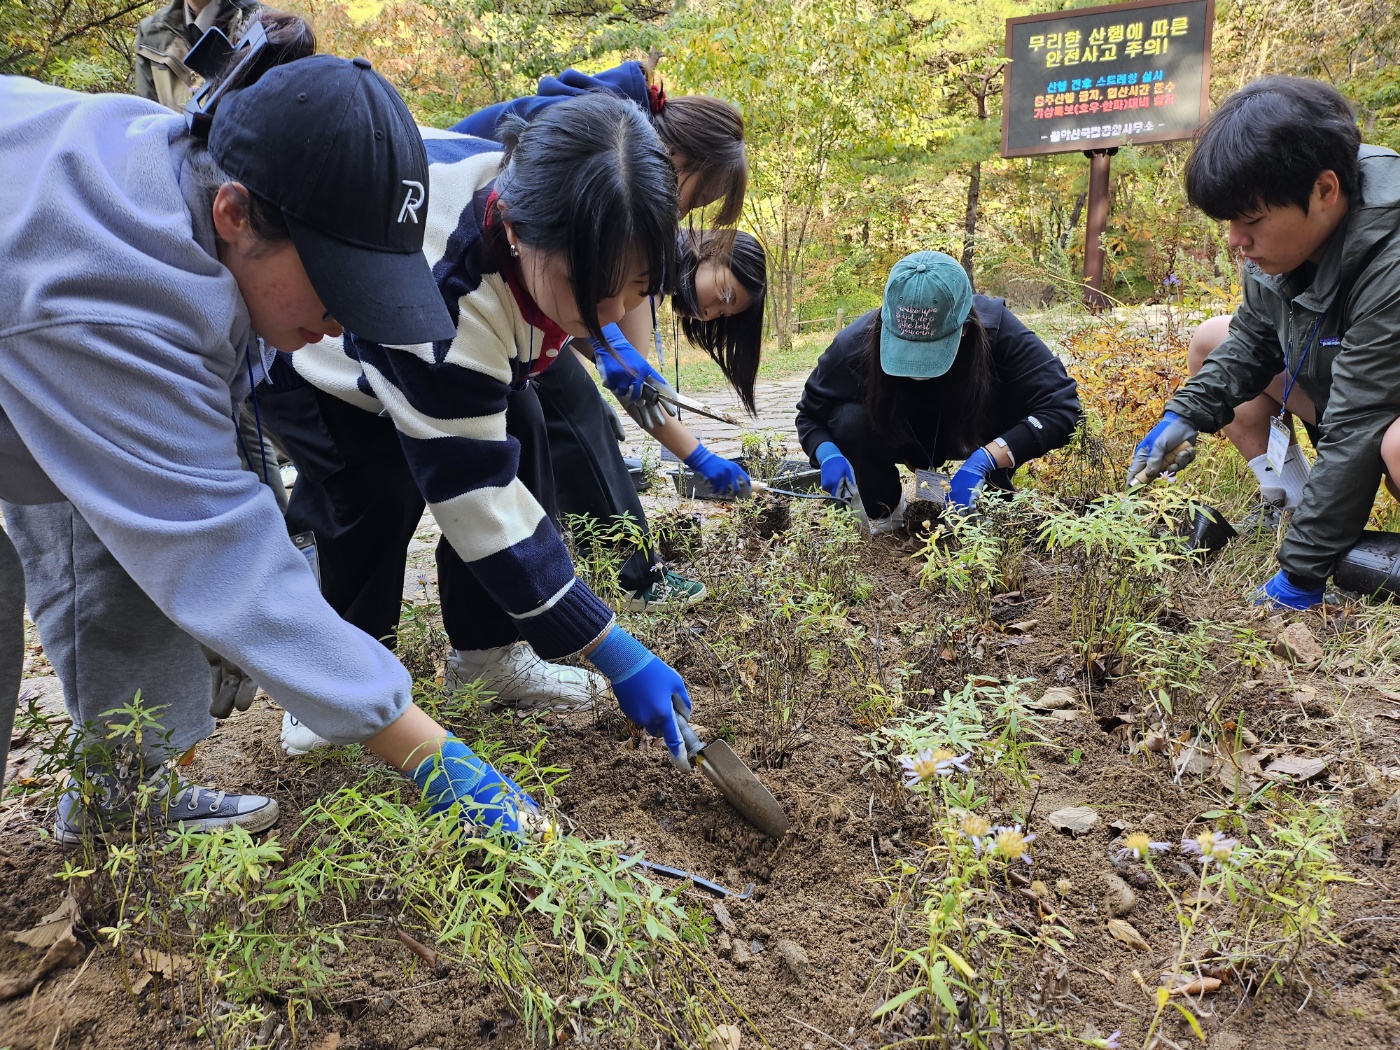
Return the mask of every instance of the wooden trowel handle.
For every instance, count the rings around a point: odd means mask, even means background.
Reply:
[[[1178,453],[1191,446],[1192,442],[1189,439],[1180,443],[1169,451],[1164,458],[1164,462],[1175,458]],[[1129,484],[1130,488],[1146,483],[1149,479],[1145,468],[1130,479]]]

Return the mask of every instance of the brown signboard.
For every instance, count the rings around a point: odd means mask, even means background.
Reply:
[[[1138,0],[1131,2],[1008,19],[1005,50],[1008,60],[1003,97],[1002,156],[1008,157],[1103,149],[1134,143],[1160,142],[1190,138],[1207,115],[1214,0]]]

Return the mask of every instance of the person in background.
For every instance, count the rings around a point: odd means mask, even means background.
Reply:
[[[557,527],[548,441],[534,382],[566,353],[569,338],[596,339],[605,353],[604,329],[656,291],[675,266],[677,183],[668,156],[644,115],[624,101],[597,92],[565,101],[529,121],[506,117],[504,153],[495,142],[425,130],[434,205],[423,217],[442,296],[457,322],[454,338],[422,346],[394,346],[354,337],[319,343],[292,358],[296,376],[342,404],[320,399],[321,416],[341,438],[353,439],[360,458],[318,482],[299,478],[291,503],[319,534],[328,597],[348,609],[361,596],[365,562],[401,582],[406,547],[426,501],[443,531],[436,553],[445,629],[453,648],[449,669],[463,682],[478,680],[514,706],[590,706],[610,681],[624,714],[665,741],[677,765],[688,765],[676,717],[691,708],[681,677],[617,624],[614,614],[577,576]],[[398,594],[384,590],[371,610],[385,634],[397,622]],[[318,745],[315,738],[284,722],[283,747],[293,753]],[[388,522],[373,509],[387,498],[405,513]],[[602,675],[554,660],[585,656]]]
[[[663,568],[657,551],[647,541],[645,514],[613,437],[614,414],[602,401],[581,360],[593,360],[604,380],[635,421],[681,460],[703,473],[716,491],[745,489],[749,480],[740,466],[711,453],[663,404],[652,400],[644,406],[639,400],[646,375],[663,386],[666,382],[634,346],[646,346],[655,336],[655,313],[660,297],[653,297],[606,330],[613,353],[597,354],[591,344],[575,340],[573,353],[562,356],[537,385],[548,428],[560,510],[567,514],[585,514],[606,522],[627,514],[642,530],[642,549],[626,560],[620,570],[620,583],[629,593],[623,607],[639,612],[658,604],[684,604],[704,596],[704,584]],[[730,231],[682,231],[677,243],[677,277],[668,294],[686,340],[714,359],[749,411],[753,412],[753,388],[760,357],[766,286],[766,254],[757,240],[747,233]]]
[[[742,118],[733,105],[701,94],[668,98],[656,79],[651,63],[631,61],[592,76],[573,69],[540,80],[536,94],[488,106],[452,126],[455,132],[495,140],[500,121],[507,113],[529,121],[560,102],[586,93],[606,92],[628,101],[648,116],[676,168],[680,216],[711,210],[709,231],[693,231],[681,241],[681,285],[700,271],[706,278],[724,266],[734,231],[714,228],[734,225],[742,214],[747,184],[747,165]],[[636,612],[659,604],[683,606],[704,596],[704,584],[666,569],[649,538],[646,517],[626,464],[611,434],[622,435],[612,410],[601,400],[594,382],[570,355],[539,377],[537,386],[548,429],[560,513],[588,515],[606,523],[627,516],[639,530],[640,548],[620,566],[619,583],[629,593],[624,606]],[[741,264],[749,278],[741,292],[724,275],[714,286],[716,302],[699,307],[717,315],[686,333],[709,337],[702,344],[740,391],[752,389],[752,372],[756,372],[761,323],[763,275],[753,278],[752,251]],[[656,299],[632,311],[622,329],[609,334],[611,344],[629,363],[608,355],[602,362],[615,361],[630,376],[640,361],[633,347],[652,343]],[[701,452],[694,455],[722,484],[734,465]],[[746,318],[730,323],[726,316],[740,298],[748,298],[760,321],[757,327]],[[677,424],[665,444],[693,450],[698,442]],[[586,340],[578,349],[584,357],[593,357]]]
[[[189,70],[183,61],[208,29],[217,28],[229,39],[236,39],[260,7],[258,0],[171,0],[170,4],[139,21],[134,42],[134,89],[136,94],[178,112],[183,110],[198,82],[198,77]]]
[[[1209,319],[1194,334],[1189,353],[1190,378],[1166,404],[1163,419],[1137,445],[1128,478],[1150,477],[1189,465],[1199,433],[1221,431],[1244,457],[1259,481],[1262,507],[1255,520],[1273,524],[1288,510],[1292,519],[1277,556],[1280,569],[1256,591],[1256,603],[1302,610],[1319,604],[1339,558],[1361,537],[1381,479],[1395,492],[1400,466],[1400,154],[1362,143],[1351,104],[1328,83],[1274,75],[1253,82],[1227,98],[1199,131],[1185,173],[1188,199],[1212,218],[1229,222],[1229,246],[1244,256],[1243,301],[1231,319]],[[1302,419],[1318,454],[1310,470],[1293,433],[1293,417]]]
[[[321,599],[312,570],[285,532],[275,499],[238,463],[236,409],[265,374],[273,349],[290,353],[348,326],[368,339],[411,345],[451,338],[455,329],[422,253],[424,225],[404,220],[412,208],[428,208],[426,153],[402,99],[368,62],[313,55],[274,66],[278,50],[255,28],[227,67],[192,99],[185,120],[141,98],[76,93],[13,77],[0,77],[0,367],[0,496],[17,506],[64,500],[133,582],[125,606],[93,592],[85,563],[50,572],[51,547],[17,553],[0,531],[0,724],[12,719],[23,652],[15,631],[26,585],[40,635],[62,684],[84,766],[60,798],[54,835],[62,843],[175,829],[268,828],[279,814],[272,798],[205,788],[185,780],[168,764],[211,731],[202,642],[250,670],[279,703],[334,742],[361,742],[386,763],[413,776],[434,807],[515,832],[540,826],[534,802],[413,703],[410,676],[381,645],[344,621]],[[134,699],[84,686],[137,685],[150,723],[133,735],[108,713]],[[332,148],[346,164],[319,163]]]
[[[820,358],[797,406],[797,429],[803,448],[822,472],[822,488],[837,495],[844,480],[855,482],[876,534],[901,528],[906,504],[897,465],[931,472],[950,459],[964,461],[951,478],[948,501],[969,510],[985,486],[1008,490],[1016,468],[1068,442],[1082,412],[1074,383],[1053,353],[1006,308],[1004,301],[975,294],[959,262],[938,252],[918,252],[898,261],[889,275],[881,307],[863,316],[841,332]]]

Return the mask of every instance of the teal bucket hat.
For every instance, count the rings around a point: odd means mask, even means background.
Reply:
[[[962,266],[949,255],[925,250],[905,257],[895,264],[887,280],[881,312],[880,364],[883,372],[894,377],[932,378],[944,375],[952,365],[960,345],[962,328],[972,309],[972,286]]]

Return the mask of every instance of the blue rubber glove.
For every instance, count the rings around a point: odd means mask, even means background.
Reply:
[[[602,642],[587,658],[610,681],[622,711],[628,718],[665,742],[674,764],[688,772],[690,765],[675,716],[676,706],[688,717],[692,704],[684,682],[673,669],[620,627],[614,626]]]
[[[1255,605],[1268,605],[1297,610],[1305,610],[1319,604],[1324,600],[1325,584],[1313,589],[1300,588],[1290,581],[1282,569],[1255,592]]]
[[[831,495],[841,497],[841,489],[843,480],[854,487],[856,479],[850,463],[833,442],[822,442],[815,451],[815,456],[821,468],[821,487]]]
[[[548,826],[537,805],[524,790],[477,755],[456,736],[448,736],[439,753],[425,760],[414,769],[411,775],[429,802],[432,813],[446,812],[454,803],[461,805],[463,819],[486,828],[517,834],[529,834]]]
[[[997,469],[996,461],[985,448],[978,448],[966,460],[950,480],[949,501],[957,506],[970,509],[991,472]]]
[[[662,386],[667,386],[665,378],[651,366],[644,356],[629,343],[616,324],[603,327],[603,332],[616,355],[610,354],[599,340],[591,340],[595,355],[594,360],[605,386],[620,398],[635,401],[641,398],[644,382],[650,377]]]
[[[749,475],[738,465],[709,451],[703,444],[699,444],[684,461],[691,469],[704,476],[710,487],[716,494],[725,495],[731,494],[743,497],[750,495],[752,491],[752,484]]]
[[[1180,470],[1190,464],[1194,458],[1198,430],[1175,412],[1166,411],[1161,419],[1136,446],[1133,459],[1128,472],[1128,486],[1149,481],[1164,472]],[[1144,474],[1140,482],[1136,481],[1139,474]]]

